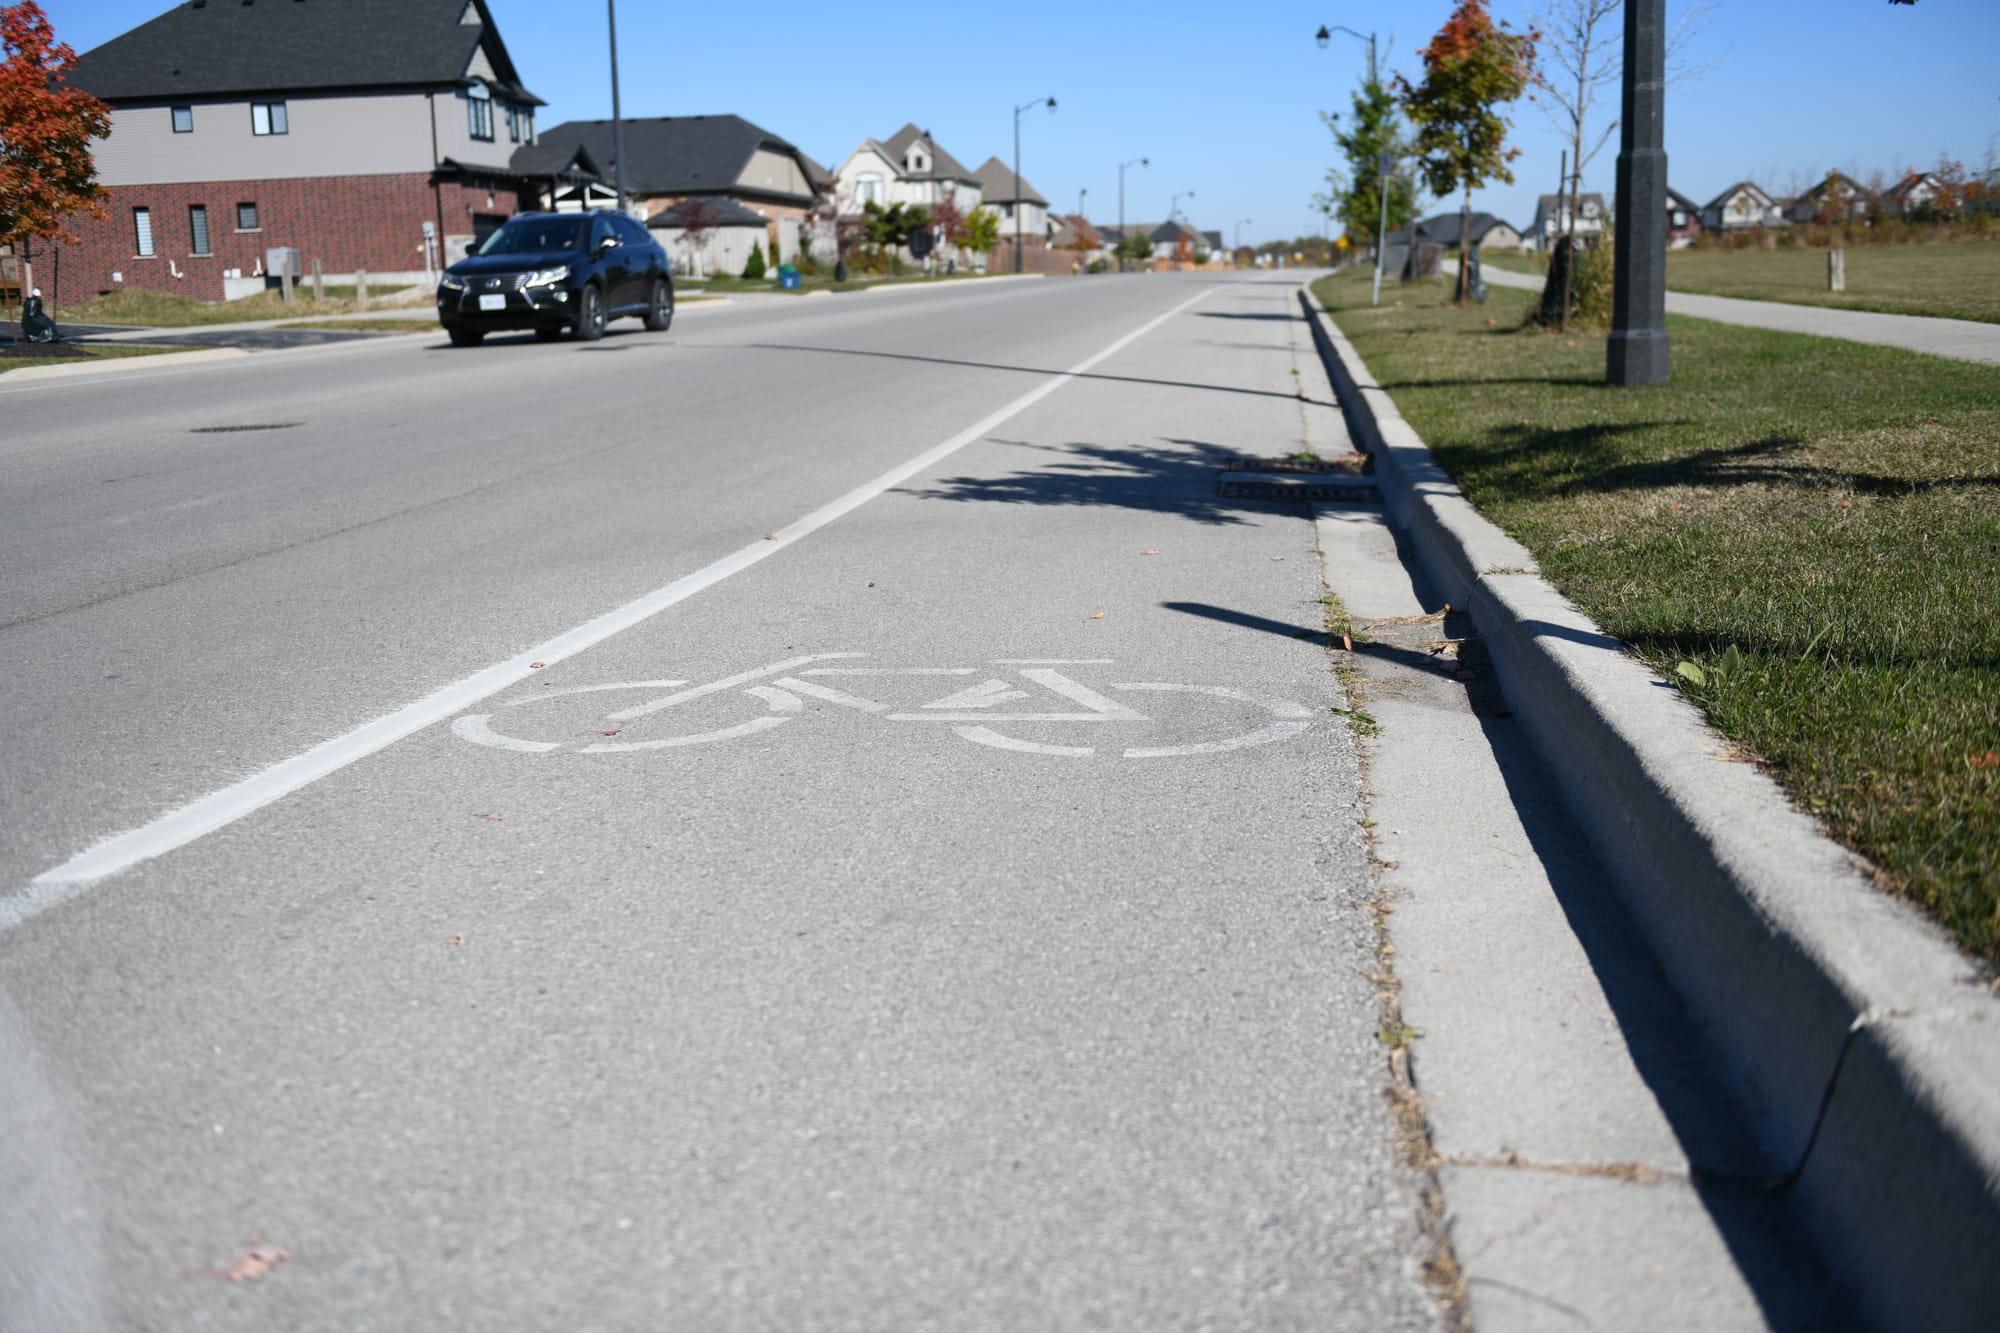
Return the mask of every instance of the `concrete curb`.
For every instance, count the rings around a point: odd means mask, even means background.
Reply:
[[[1871,1321],[1885,1328],[1989,1330],[2000,1325],[2000,999],[1982,983],[1978,967],[1929,922],[1870,883],[1864,863],[1825,837],[1758,768],[1735,760],[1693,707],[1540,577],[1530,553],[1473,510],[1307,289],[1299,296],[1356,446],[1374,454],[1387,508],[1428,575],[1483,633],[1503,689],[1687,1006],[1701,1042],[1721,1056],[1739,1083],[1769,1166],[1763,1182],[1711,1178],[1710,1187],[1793,1188],[1834,1269],[1857,1287]]]
[[[157,369],[169,365],[182,366],[253,355],[248,350],[239,348],[210,348],[162,353],[155,357],[125,357],[103,362],[81,363],[62,363],[44,366],[33,366],[11,371],[0,377],[0,387],[43,380],[142,369]]]

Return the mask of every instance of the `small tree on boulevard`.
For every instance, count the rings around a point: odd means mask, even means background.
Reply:
[[[90,144],[110,134],[109,108],[95,97],[64,85],[77,57],[69,46],[56,41],[46,16],[34,0],[0,6],[0,244],[18,248],[31,239],[77,240],[64,229],[67,218],[81,210],[103,218],[106,192],[97,182]],[[5,310],[10,341],[16,336],[11,300]]]
[[[1385,169],[1385,162],[1401,156],[1404,147],[1398,121],[1396,98],[1379,77],[1365,80],[1352,96],[1352,112],[1343,128],[1339,113],[1321,113],[1346,165],[1328,169],[1327,190],[1312,201],[1325,213],[1341,222],[1347,234],[1380,246],[1384,184],[1388,191],[1388,229],[1393,232],[1413,220],[1416,194],[1410,182]]]
[[[1491,181],[1513,183],[1510,163],[1521,151],[1505,144],[1509,123],[1495,108],[1522,96],[1532,76],[1536,34],[1516,32],[1492,20],[1484,0],[1459,0],[1453,12],[1428,46],[1419,51],[1426,67],[1422,82],[1414,86],[1397,76],[1404,111],[1416,127],[1415,149],[1428,188],[1436,195],[1462,194],[1457,300],[1462,303],[1467,293],[1471,192]]]

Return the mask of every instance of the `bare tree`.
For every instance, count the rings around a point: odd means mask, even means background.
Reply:
[[[1532,97],[1568,142],[1570,166],[1563,190],[1563,247],[1572,248],[1584,168],[1599,154],[1619,126],[1616,114],[1607,115],[1601,129],[1595,124],[1601,103],[1616,104],[1622,80],[1622,0],[1534,0],[1526,6],[1530,25],[1539,32],[1543,62]],[[1685,57],[1686,44],[1703,27],[1710,5],[1704,0],[1688,7],[1667,37],[1668,82],[1698,76],[1706,67],[1690,66]],[[1567,290],[1563,302],[1563,325],[1568,325]],[[1550,264],[1552,276],[1560,267],[1567,278],[1567,265]]]

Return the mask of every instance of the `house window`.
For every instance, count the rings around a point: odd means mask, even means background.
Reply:
[[[864,173],[857,177],[857,203],[864,205],[871,202],[879,204],[883,203],[883,177],[876,173]]]
[[[253,135],[259,136],[287,134],[289,129],[285,102],[251,103]]]
[[[506,116],[510,141],[517,144],[522,141],[525,118],[524,109],[509,105],[506,111]]]
[[[146,207],[134,207],[133,214],[135,232],[136,254],[140,257],[152,257],[155,253],[150,209]]]
[[[494,138],[492,104],[490,94],[484,84],[476,83],[468,91],[468,123],[469,133],[472,139],[491,142]]]
[[[177,134],[191,133],[193,129],[193,119],[191,106],[177,106],[171,108],[172,131]]]
[[[189,207],[189,218],[191,241],[191,254],[198,256],[206,256],[211,254],[207,211],[204,205],[194,205]]]
[[[237,231],[256,231],[260,229],[260,224],[257,204],[253,203],[239,203],[236,207]]]

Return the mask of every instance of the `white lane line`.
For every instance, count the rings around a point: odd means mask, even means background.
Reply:
[[[448,685],[405,706],[128,831],[112,836],[31,880],[24,890],[0,899],[0,931],[11,929],[107,878],[194,841],[530,677],[536,664],[552,664],[578,654],[741,572],[827,526],[984,436],[1218,290],[1207,288],[1133,330],[1075,366],[1028,391],[957,434],[758,541],[530,649]]]

